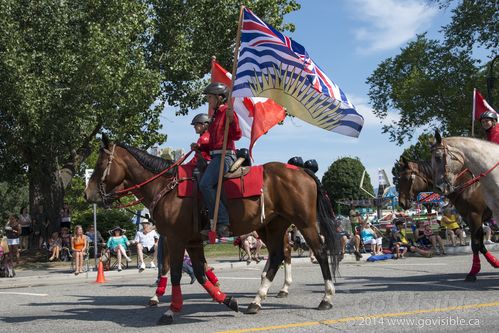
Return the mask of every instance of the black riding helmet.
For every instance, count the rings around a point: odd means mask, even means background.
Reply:
[[[295,157],[290,158],[287,163],[288,164],[303,168],[304,167],[304,163],[302,157],[298,156],[293,156]]]
[[[209,118],[208,114],[202,113],[198,114],[192,119],[191,125],[194,125],[198,123],[208,123],[210,122],[210,118]]]
[[[496,122],[498,121],[498,117],[497,113],[489,110],[485,112],[480,115],[480,120],[486,119],[490,119],[495,121]]]
[[[224,103],[227,99],[229,91],[227,86],[225,84],[218,82],[214,82],[210,84],[204,89],[203,93],[206,94],[210,94],[214,95],[221,96],[223,97],[223,101]]]
[[[319,167],[317,161],[314,159],[310,159],[312,160],[307,160],[304,164],[304,166],[305,168],[310,170],[314,173],[316,173],[318,171]]]

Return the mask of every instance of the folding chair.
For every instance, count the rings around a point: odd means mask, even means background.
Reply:
[[[90,248],[88,246],[87,248],[83,255],[83,268],[85,272],[88,272],[89,270],[89,250]],[[70,270],[73,272],[75,269],[75,259],[73,255],[71,255]]]
[[[103,249],[103,251],[101,255],[105,270],[109,270],[116,269],[118,266],[118,260],[117,255],[113,252],[106,249]],[[122,256],[121,265],[121,269],[127,269],[129,266],[127,260],[123,257]],[[130,257],[131,253],[130,254],[130,249],[129,247],[126,251],[128,256]]]

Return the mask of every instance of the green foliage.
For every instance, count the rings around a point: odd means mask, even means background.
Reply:
[[[470,131],[473,87],[486,92],[485,81],[486,72],[480,61],[474,58],[473,49],[477,47],[484,47],[491,59],[497,54],[497,50],[499,34],[497,22],[497,3],[493,1],[461,1],[453,11],[452,22],[443,28],[444,42],[428,39],[425,34],[418,36],[416,40],[409,43],[395,57],[384,60],[368,78],[366,82],[370,85],[369,96],[376,116],[381,119],[385,119],[389,112],[398,112],[401,120],[383,126],[383,132],[389,134],[392,141],[402,144],[413,136],[415,127],[430,131],[437,125],[445,135],[467,135]],[[436,0],[442,7],[446,7],[452,2],[449,0]]]
[[[408,161],[427,161],[431,160],[431,146],[434,140],[433,135],[429,134],[423,134],[418,137],[418,141],[416,144],[412,145],[405,149],[401,156]],[[393,182],[398,191],[399,175],[400,171],[398,163],[398,160],[396,160],[393,169],[392,167]]]
[[[28,206],[28,187],[21,182],[6,183],[8,182],[2,182],[0,185],[0,198],[3,198],[0,201],[0,226],[3,226],[5,224],[9,214],[14,213],[16,214],[20,212],[21,207]]]
[[[210,57],[215,54],[223,65],[230,68],[239,11],[239,0],[212,1],[142,0],[98,1],[79,0],[67,1],[42,0],[32,1],[6,0],[0,2],[0,111],[0,182],[27,175],[31,203],[41,202],[55,215],[63,200],[63,189],[75,173],[82,176],[79,166],[87,156],[96,132],[104,131],[112,135],[113,139],[144,148],[166,141],[166,135],[160,133],[160,115],[166,104],[179,108],[179,112],[186,113],[188,109],[199,106],[201,101],[199,92],[210,69]],[[293,25],[284,23],[283,15],[299,8],[295,0],[250,0],[242,2],[279,29],[293,29]],[[76,181],[68,199],[78,210],[84,208],[78,191],[83,188],[81,181]],[[66,183],[61,182],[60,169],[71,169]]]
[[[131,220],[133,216],[129,212],[114,209],[112,210],[107,210],[97,209],[97,228],[106,240],[109,236],[108,232],[116,226],[118,226],[126,230],[126,236],[131,240],[135,235],[135,226]],[[82,225],[84,231],[88,230],[88,226],[93,225],[93,210],[88,210],[80,214],[72,216],[72,222],[73,226],[78,224]]]
[[[359,188],[359,185],[365,168],[358,158],[343,157],[333,162],[325,173],[322,179],[322,183],[327,191],[329,196],[335,206],[337,201],[344,199],[365,199],[370,198],[366,193]],[[367,174],[366,172],[364,182],[364,189],[371,193],[374,192],[368,172]]]

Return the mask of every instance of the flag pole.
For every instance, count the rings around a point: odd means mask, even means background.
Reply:
[[[220,201],[224,170],[226,152],[228,136],[229,125],[228,112],[233,112],[232,89],[229,89],[228,102],[228,107],[226,111],[226,115],[224,133],[224,137],[221,158],[218,180],[217,188],[215,205],[214,210],[214,216],[213,223],[211,226],[211,231],[212,233],[216,232],[216,228],[218,220],[218,216]],[[238,62],[238,55],[240,44],[241,29],[243,17],[243,10],[245,6],[241,5],[237,31],[236,38],[236,43],[234,51],[234,57],[232,75],[232,82],[234,82],[236,77],[236,73]],[[210,237],[210,241],[213,241],[214,237]]]
[[[473,92],[473,96],[472,113],[472,129],[471,134],[473,138],[474,136],[474,126],[476,110],[476,88],[474,88]]]

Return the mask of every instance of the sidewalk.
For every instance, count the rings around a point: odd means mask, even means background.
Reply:
[[[20,269],[16,270],[17,276],[14,278],[0,278],[0,290],[5,289],[20,288],[49,285],[59,282],[65,284],[71,284],[92,283],[95,281],[97,272],[93,271],[76,276],[69,271],[69,262],[67,266],[61,267],[50,267],[34,269]],[[244,261],[239,261],[233,257],[219,257],[217,258],[208,258],[208,264],[218,271],[227,270],[238,268],[246,268],[263,270],[265,264],[265,260],[260,261],[257,265],[254,261],[249,265]],[[157,273],[157,269],[147,269],[140,274],[137,269],[131,265],[129,269],[124,270],[120,272],[114,271],[106,271],[105,274],[107,280],[115,282],[126,277],[136,276],[138,278],[150,277],[152,283],[154,282]],[[470,245],[460,247],[446,247],[447,255],[463,255],[472,253]],[[366,260],[371,254],[363,253],[363,257],[360,261],[356,261],[354,254],[346,254],[340,264],[366,264]],[[311,264],[309,257],[307,255],[300,257],[292,256],[292,264]],[[499,252],[499,243],[486,245],[488,251]],[[93,260],[89,263],[92,264]]]

